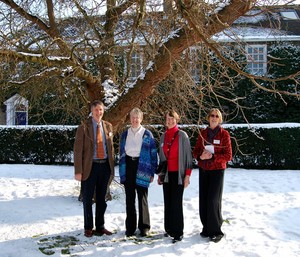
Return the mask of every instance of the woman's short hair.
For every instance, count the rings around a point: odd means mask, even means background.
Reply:
[[[166,112],[165,119],[167,115],[171,117],[175,118],[177,123],[180,121],[180,117],[178,113],[177,112],[173,110],[170,110]]]
[[[141,120],[143,119],[143,112],[138,108],[133,108],[130,113],[130,117],[131,116],[135,114],[138,115]]]
[[[210,114],[211,116],[212,112],[216,112],[219,118],[219,123],[222,123],[223,121],[222,115],[221,111],[217,108],[212,108],[209,112],[206,118],[206,119],[209,123]]]

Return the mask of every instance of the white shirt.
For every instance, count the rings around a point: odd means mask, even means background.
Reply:
[[[128,132],[125,145],[125,149],[126,155],[133,157],[139,157],[141,149],[143,137],[145,130],[146,129],[142,126],[138,127],[140,128],[134,128],[130,127],[128,130]]]

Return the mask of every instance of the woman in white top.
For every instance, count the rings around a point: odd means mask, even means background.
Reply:
[[[137,226],[140,231],[140,236],[147,236],[150,229],[150,218],[148,204],[148,188],[154,177],[157,167],[157,153],[155,140],[151,132],[143,127],[141,123],[143,119],[143,112],[138,108],[134,108],[130,113],[130,119],[131,125],[127,130],[122,133],[120,141],[120,157],[119,166],[120,182],[125,185],[126,203],[126,219],[125,223],[126,227],[126,236],[134,236]],[[137,215],[135,205],[136,193],[138,197],[138,206],[139,212],[138,225],[137,222]]]

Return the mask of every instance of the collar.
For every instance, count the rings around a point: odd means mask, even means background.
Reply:
[[[179,130],[178,125],[175,125],[173,128],[169,129],[167,129],[166,134],[169,135],[174,135],[176,131],[178,131]]]
[[[208,128],[211,132],[216,133],[219,129],[220,131],[220,125],[217,126],[213,129],[209,127]]]
[[[97,126],[99,124],[101,127],[102,125],[102,121],[101,119],[99,123],[97,122],[92,118],[93,125]]]

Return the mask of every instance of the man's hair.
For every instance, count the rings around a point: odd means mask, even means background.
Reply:
[[[93,100],[95,101],[91,102],[90,107],[91,110],[92,108],[98,106],[96,105],[100,105],[104,107],[105,107],[103,102],[99,100]]]

